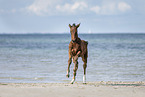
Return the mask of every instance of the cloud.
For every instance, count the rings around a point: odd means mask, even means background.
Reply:
[[[95,6],[91,8],[89,9],[97,14],[99,14],[101,9],[99,6]]]
[[[89,6],[84,2],[81,2],[77,1],[79,2],[75,2],[69,3],[71,2],[67,3],[64,3],[63,0],[35,0],[32,4],[26,7],[25,10],[27,10],[27,12],[33,14],[31,13],[38,15],[38,16],[49,15],[55,15],[63,13],[68,14],[73,13],[77,13],[78,11],[82,11]]]
[[[113,1],[108,1],[104,0],[100,3],[99,4],[101,5],[97,5],[93,6],[93,3],[88,3],[85,1],[80,0],[76,1],[75,0],[71,1],[67,1],[67,2],[63,0],[34,0],[34,2],[30,5],[25,8],[25,9],[28,13],[37,15],[37,16],[54,15],[59,15],[64,14],[62,15],[79,14],[86,14],[92,12],[93,12],[100,15],[112,15],[117,14],[124,13],[130,10],[131,10],[131,6],[125,2],[114,1],[112,2]]]
[[[15,9],[6,10],[2,9],[1,9],[0,8],[0,13],[5,13],[6,14],[11,13],[15,13],[19,11]]]
[[[108,2],[103,4],[101,5],[103,6],[99,6],[97,5],[92,7],[89,9],[97,14],[106,15],[120,14],[120,12],[126,12],[131,9],[131,6],[128,4],[124,2]]]
[[[102,14],[106,15],[110,14],[114,14],[114,13],[116,9],[116,4],[113,2],[105,4],[101,6],[99,6],[97,5],[89,9],[92,11],[96,13],[97,14]]]
[[[11,11],[12,13],[16,13],[17,10],[16,9],[12,9]]]
[[[131,9],[131,6],[124,2],[119,2],[118,7],[119,10],[123,12],[127,11]]]
[[[63,5],[57,5],[56,8],[58,11],[68,13],[77,13],[78,11],[82,11],[86,9],[88,6],[85,2],[74,2],[76,3],[72,4],[67,3]]]
[[[56,3],[60,1],[61,0],[35,0],[32,4],[26,7],[26,9],[29,13],[33,13],[37,15],[43,15],[48,14],[52,14],[53,10],[54,7],[53,7]]]
[[[0,9],[0,13],[3,13],[5,11],[2,9]]]

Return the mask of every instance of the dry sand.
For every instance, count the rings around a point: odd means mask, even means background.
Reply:
[[[63,83],[0,83],[0,97],[145,97],[145,82],[90,82],[86,84],[78,83],[71,84]]]

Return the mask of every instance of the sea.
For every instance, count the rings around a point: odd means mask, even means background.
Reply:
[[[70,34],[0,34],[0,83],[69,83],[73,77],[73,73],[74,63],[71,64],[70,73],[70,78],[66,78],[67,69],[68,63],[68,46],[71,39]],[[87,82],[104,81],[145,81],[145,34],[141,33],[115,33],[111,34],[111,33],[107,34],[79,34],[79,37],[83,40],[88,41],[88,54],[87,73],[86,78],[87,76]],[[76,82],[83,82],[83,63],[81,58],[78,59],[79,64],[76,78]]]

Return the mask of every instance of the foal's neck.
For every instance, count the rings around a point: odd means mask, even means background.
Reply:
[[[78,36],[76,40],[79,41],[81,40]]]
[[[78,36],[76,40],[74,43],[76,43],[80,44],[81,40]]]

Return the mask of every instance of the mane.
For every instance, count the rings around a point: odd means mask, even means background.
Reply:
[[[73,26],[75,27],[76,26],[74,22]]]

